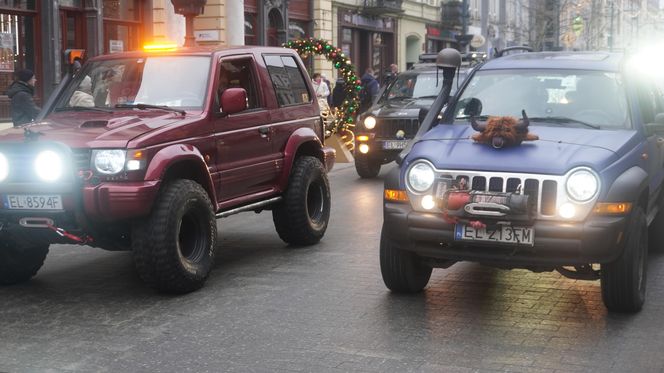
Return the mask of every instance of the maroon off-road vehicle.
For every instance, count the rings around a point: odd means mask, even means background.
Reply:
[[[330,214],[330,192],[327,174],[334,164],[335,150],[323,145],[324,134],[318,108],[306,70],[295,51],[279,48],[242,47],[222,49],[183,49],[154,52],[130,52],[93,58],[64,82],[49,101],[37,122],[0,133],[0,284],[11,284],[28,280],[40,269],[52,243],[80,243],[108,250],[132,250],[138,274],[149,285],[163,292],[186,293],[202,287],[214,263],[217,232],[216,219],[244,211],[271,210],[278,235],[292,245],[315,245],[325,234]]]

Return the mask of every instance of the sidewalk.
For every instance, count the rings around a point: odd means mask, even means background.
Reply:
[[[14,127],[13,126],[12,122],[0,122],[0,131],[7,129]]]

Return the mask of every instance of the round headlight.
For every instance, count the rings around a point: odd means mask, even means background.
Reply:
[[[596,175],[588,169],[581,169],[572,173],[568,178],[566,184],[566,189],[569,197],[578,202],[584,202],[588,201],[594,197],[598,191],[599,185],[599,181]]]
[[[375,127],[377,123],[376,118],[372,116],[369,116],[365,118],[363,123],[364,123],[365,128],[370,130],[371,129],[375,128]]]
[[[419,162],[412,166],[409,170],[407,174],[407,180],[409,185],[413,191],[420,193],[427,191],[434,183],[435,175],[433,168],[427,163]]]
[[[34,163],[35,171],[38,177],[45,181],[54,181],[60,178],[62,174],[63,166],[61,157],[55,152],[50,150],[46,150],[39,153],[35,159]]]
[[[0,152],[0,182],[5,180],[8,175],[9,170],[9,166],[7,158],[2,154]]]
[[[109,175],[116,174],[120,172],[124,169],[126,154],[124,150],[115,149],[113,150],[100,150],[96,151],[94,156],[93,163],[97,172]]]

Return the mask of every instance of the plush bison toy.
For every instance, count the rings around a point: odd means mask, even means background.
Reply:
[[[520,145],[522,141],[533,141],[540,138],[536,135],[532,134],[528,132],[529,120],[524,110],[522,110],[522,119],[518,120],[517,118],[508,116],[498,117],[489,117],[485,123],[478,123],[473,116],[470,119],[473,130],[480,132],[473,135],[471,138],[477,142],[490,144],[495,148],[502,148],[506,146]]]

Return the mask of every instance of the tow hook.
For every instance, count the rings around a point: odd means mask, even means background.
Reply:
[[[92,237],[91,237],[86,234],[81,235],[83,236],[78,236],[68,232],[61,228],[57,227],[52,224],[48,224],[47,227],[62,237],[65,237],[82,245],[85,245],[94,241]]]

